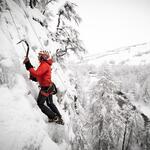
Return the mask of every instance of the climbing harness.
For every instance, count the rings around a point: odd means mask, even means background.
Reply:
[[[53,83],[48,87],[41,87],[41,89],[40,93],[45,96],[47,97],[47,96],[56,94],[57,93],[57,89],[54,83]]]

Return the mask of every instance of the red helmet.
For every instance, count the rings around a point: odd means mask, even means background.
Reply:
[[[39,61],[40,60],[47,60],[51,57],[50,56],[48,51],[40,51],[38,54]]]

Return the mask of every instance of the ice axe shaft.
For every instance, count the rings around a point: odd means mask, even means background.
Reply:
[[[18,44],[22,43],[20,42],[25,42],[25,43],[27,46],[26,57],[28,57],[29,53],[29,45],[26,40],[22,40],[17,43]]]

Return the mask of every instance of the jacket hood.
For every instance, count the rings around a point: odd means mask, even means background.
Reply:
[[[52,65],[53,62],[52,59],[48,59],[46,62],[50,65]]]

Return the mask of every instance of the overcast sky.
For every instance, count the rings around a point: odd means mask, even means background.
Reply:
[[[81,39],[83,40],[86,47],[90,53],[96,53],[100,52],[104,50],[109,50],[125,46],[128,46],[134,44],[138,44],[144,42],[149,42],[150,40],[150,0],[74,0],[78,6],[78,11],[83,21],[80,25],[80,29]]]

